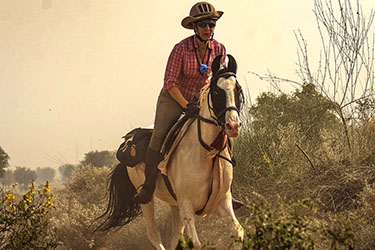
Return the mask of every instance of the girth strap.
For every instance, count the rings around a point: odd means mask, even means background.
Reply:
[[[165,184],[169,192],[173,198],[177,201],[177,197],[173,190],[173,189],[169,180],[168,176],[167,176],[163,174],[161,174],[163,178]]]

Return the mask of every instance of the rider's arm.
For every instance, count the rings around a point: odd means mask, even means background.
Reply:
[[[163,89],[168,91],[174,100],[179,103],[182,108],[186,108],[188,103],[188,102],[184,97],[178,87],[179,77],[182,71],[182,67],[184,59],[183,56],[183,48],[181,44],[177,44],[173,49],[168,59],[167,65],[164,77],[164,84]]]
[[[172,97],[179,103],[182,108],[187,108],[188,101],[185,99],[181,92],[178,88],[179,87],[173,86],[175,87],[172,87],[167,90]]]

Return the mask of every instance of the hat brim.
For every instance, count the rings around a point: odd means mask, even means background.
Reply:
[[[214,13],[210,13],[196,17],[189,16],[184,18],[181,23],[182,26],[187,29],[193,29],[193,23],[198,21],[200,20],[213,18],[214,19],[218,19],[222,16],[224,12],[220,11],[215,11]]]

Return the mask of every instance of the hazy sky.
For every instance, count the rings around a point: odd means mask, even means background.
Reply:
[[[153,124],[156,99],[162,86],[166,62],[173,45],[193,33],[179,24],[197,1],[183,0],[1,0],[0,5],[0,146],[9,154],[11,167],[22,166],[33,168],[40,167],[57,167],[65,163],[76,163],[81,160],[86,152],[93,150],[115,150],[122,141],[121,137],[132,128]],[[225,11],[215,30],[215,38],[226,46],[228,52],[236,58],[238,65],[238,79],[242,85],[247,85],[253,97],[268,89],[268,84],[247,73],[251,71],[263,74],[269,70],[282,77],[296,79],[297,44],[293,32],[299,28],[308,40],[310,48],[319,48],[319,38],[317,33],[312,0],[216,0],[211,2],[217,10]],[[375,8],[375,0],[362,0],[362,5],[366,14]]]

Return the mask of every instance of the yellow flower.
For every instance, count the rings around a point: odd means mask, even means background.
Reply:
[[[50,185],[48,181],[47,181],[43,189],[43,194],[46,194],[50,192]]]
[[[12,194],[8,192],[7,192],[5,196],[5,200],[10,204],[12,203],[15,198],[16,197]]]
[[[270,164],[271,162],[267,154],[265,153],[264,152],[263,157],[264,159],[267,164]]]
[[[15,198],[15,196],[7,191],[5,195],[4,199],[8,204],[9,208],[14,209],[15,207],[13,206],[13,202]]]
[[[23,197],[23,202],[28,205],[30,204],[32,200],[32,196],[35,192],[35,187],[33,182],[31,186],[30,186],[29,190]]]
[[[18,184],[16,183],[15,182],[12,186],[13,188],[17,187]]]
[[[27,194],[23,196],[23,202],[28,205],[31,203],[31,196]]]
[[[30,190],[29,191],[30,195],[31,195],[35,193],[35,187],[33,182],[31,186],[30,185]]]
[[[53,203],[51,202],[52,198],[52,195],[48,197],[46,205],[50,210],[53,206]]]

